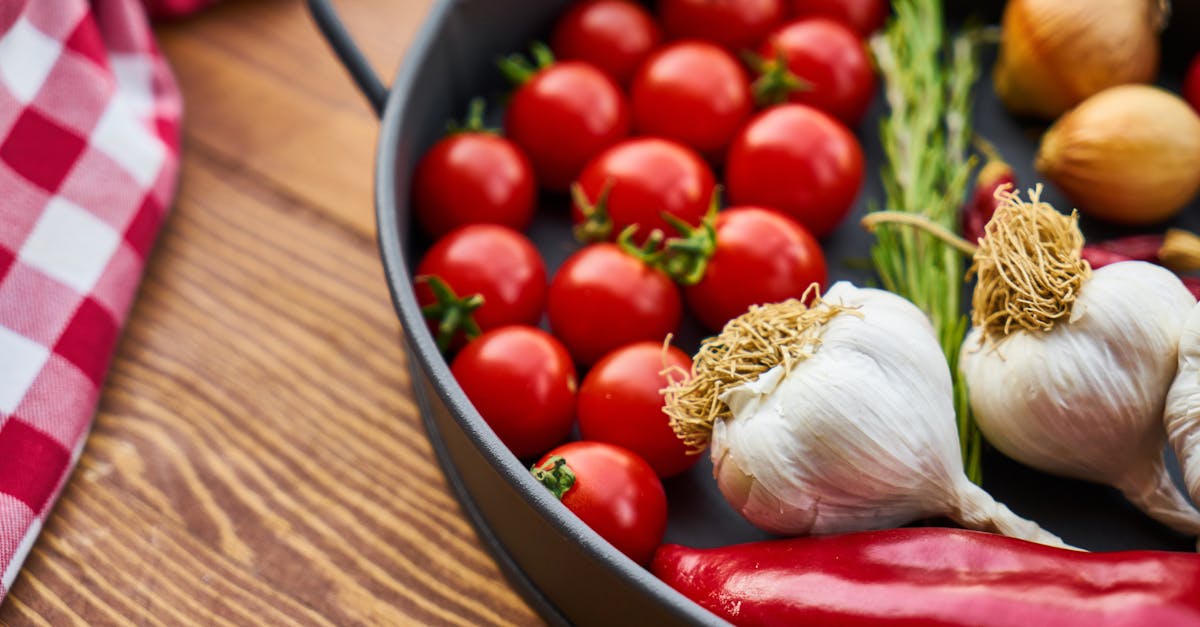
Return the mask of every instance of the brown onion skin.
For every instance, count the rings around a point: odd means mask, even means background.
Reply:
[[[1159,31],[1163,20],[1158,0],[1010,0],[1006,5],[1002,21],[1002,42],[993,77],[996,91],[1011,113],[1045,119],[1054,119],[1092,95],[1112,86],[1130,83],[1149,83],[1157,76],[1160,57]]]

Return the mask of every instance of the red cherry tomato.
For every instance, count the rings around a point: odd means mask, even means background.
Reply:
[[[618,244],[600,243],[582,248],[566,260],[552,279],[548,294],[547,307],[551,330],[565,345],[578,363],[589,365],[618,347],[641,340],[662,341],[667,334],[675,331],[680,321],[682,305],[678,289],[666,275],[623,250]]]
[[[686,301],[693,312],[708,329],[718,331],[730,320],[746,312],[751,305],[779,302],[791,298],[801,298],[812,283],[818,283],[823,287],[827,280],[827,268],[820,245],[804,227],[778,212],[758,207],[739,207],[725,210],[718,215],[715,227],[717,244],[702,281],[684,289]]]
[[[863,153],[855,137],[840,122],[820,111],[805,105],[789,104],[771,108],[752,119],[732,144],[727,160],[726,174],[730,203],[737,205],[759,205],[782,211],[798,221],[818,237],[828,236],[847,215],[857,195],[863,179]]]
[[[701,456],[691,453],[670,427],[669,418],[663,411],[664,398],[659,392],[671,382],[662,372],[666,368],[677,368],[676,380],[690,372],[691,359],[679,349],[672,346],[664,353],[662,344],[655,342],[638,342],[613,351],[600,360],[587,374],[580,388],[577,411],[581,436],[584,440],[601,441],[625,447],[647,461],[662,478],[679,474],[693,466]]]
[[[635,129],[641,134],[658,136],[676,140],[697,150],[714,161],[719,161],[736,133],[752,112],[754,104],[749,81],[738,60],[725,50],[703,41],[688,41],[669,45],[653,53],[638,72],[631,89],[631,97]]]
[[[830,19],[818,17],[794,21],[773,32],[764,42],[757,53],[768,63],[782,57],[788,71],[803,83],[804,87],[785,93],[768,94],[793,102],[807,104],[829,113],[851,127],[858,125],[871,102],[875,88],[875,76],[865,45],[855,32],[843,24]]]
[[[663,486],[651,467],[635,454],[621,447],[599,442],[572,442],[558,447],[548,453],[533,467],[534,475],[558,495],[564,505],[599,535],[632,560],[641,564],[647,564],[666,533],[667,503]]]
[[[1184,98],[1188,101],[1197,112],[1200,112],[1200,53],[1198,53],[1191,63],[1188,70],[1183,89]]]
[[[735,52],[754,47],[776,26],[785,18],[783,0],[661,0],[658,10],[667,34],[675,39],[694,38],[710,41]]]
[[[585,61],[594,65],[622,84],[627,83],[638,67],[662,39],[661,30],[654,18],[642,7],[627,0],[590,0],[571,7],[557,22],[552,37],[552,48],[559,58]]]
[[[461,300],[476,294],[483,296],[483,304],[469,314],[482,331],[513,324],[536,325],[542,315],[547,290],[547,275],[542,259],[533,244],[521,234],[504,226],[479,224],[459,228],[437,241],[422,258],[416,269],[416,296],[423,308],[437,304],[438,298],[427,277],[437,277]],[[455,333],[465,329],[462,325],[450,330],[450,336],[441,339],[444,348],[456,342]],[[435,335],[442,316],[434,316],[430,323]]]
[[[668,223],[661,216],[664,212],[673,215],[690,224],[698,224],[707,212],[715,184],[715,178],[710,168],[697,153],[672,141],[657,138],[643,137],[626,140],[606,150],[589,163],[580,176],[578,183],[585,199],[611,221],[611,226],[600,231],[601,236],[606,229],[610,236],[616,236],[627,226],[637,224],[643,238],[654,228],[671,233]],[[578,224],[585,220],[585,210],[577,200],[573,208],[574,221]]]
[[[568,353],[556,339],[538,328],[513,325],[491,330],[465,346],[452,363],[451,370],[457,382],[480,414],[501,440],[518,457],[526,458],[541,454],[566,438],[573,424],[577,385],[576,373]]]
[[[604,149],[628,135],[631,123],[628,106],[620,89],[608,76],[590,64],[578,61],[561,61],[538,71],[514,93],[507,110],[505,125],[507,134],[530,158],[538,181],[545,189],[566,190],[588,161]]]
[[[463,132],[455,133],[439,141],[423,157],[416,168],[413,184],[414,209],[418,221],[429,235],[438,238],[459,227],[477,223],[498,224],[522,231],[531,220],[534,211],[535,189],[532,167],[527,157],[514,143],[500,136],[482,130],[481,107]]]
[[[791,14],[795,17],[823,16],[832,18],[847,24],[861,36],[868,36],[882,27],[888,15],[889,9],[887,0],[790,0]]]

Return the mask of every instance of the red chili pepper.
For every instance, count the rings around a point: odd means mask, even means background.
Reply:
[[[1003,186],[1013,186],[1016,182],[1015,174],[1011,167],[988,141],[977,137],[975,143],[978,150],[986,156],[987,162],[977,175],[975,188],[970,201],[962,209],[962,230],[964,238],[974,243],[984,236],[985,226],[1001,203],[995,196],[996,191]]]
[[[992,534],[944,528],[905,528],[892,530],[769,541],[711,549],[693,549],[675,545],[660,546],[650,570],[680,592],[721,617],[739,625],[950,625],[1040,627],[1118,625],[1159,627],[1200,624],[1200,554],[1147,551],[1088,553],[1059,549]]]

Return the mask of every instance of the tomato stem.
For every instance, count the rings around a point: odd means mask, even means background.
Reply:
[[[715,253],[717,245],[717,238],[715,224],[720,205],[720,189],[716,188],[713,193],[708,211],[699,226],[693,226],[671,214],[663,213],[662,217],[681,235],[667,240],[664,247],[662,269],[674,280],[682,285],[694,285],[703,280],[710,260]]]
[[[541,466],[534,465],[531,469],[533,477],[548,488],[554,496],[560,500],[574,486],[576,479],[575,473],[567,464],[565,459],[561,456],[556,455],[551,457]]]
[[[448,122],[447,127],[448,134],[475,133],[500,134],[498,129],[485,126],[484,121],[486,106],[486,100],[480,97],[476,97],[471,100],[465,120],[461,123],[453,119]]]
[[[781,104],[786,102],[791,94],[811,90],[812,86],[789,69],[783,50],[778,52],[776,58],[768,60],[750,51],[744,51],[742,57],[759,76],[752,83],[752,92],[756,103],[761,107]]]
[[[499,69],[514,86],[519,86],[527,82],[538,72],[554,64],[555,60],[554,54],[548,46],[541,42],[534,42],[530,47],[532,62],[521,54],[513,54],[500,58],[497,62]]]
[[[571,193],[574,204],[583,216],[583,221],[574,227],[573,231],[576,239],[583,244],[610,240],[614,225],[608,210],[608,199],[615,181],[608,179],[601,190],[599,196],[594,204],[590,200],[579,183],[572,184]]]
[[[437,325],[436,343],[441,352],[446,353],[450,348],[455,337],[460,332],[470,340],[481,335],[481,329],[471,314],[485,303],[482,294],[475,294],[460,298],[446,282],[439,277],[432,275],[421,275],[414,280],[428,284],[435,299],[434,303],[422,307],[422,314],[426,319],[434,321]]]

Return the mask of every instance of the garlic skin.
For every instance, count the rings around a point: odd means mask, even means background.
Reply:
[[[995,89],[1011,113],[1049,119],[1055,118],[1092,95],[1115,85],[1151,82],[1157,74],[1160,57],[1159,32],[1164,20],[1159,0],[1009,0],[1003,13],[1001,43],[993,78]]]
[[[1168,437],[1183,470],[1184,482],[1194,503],[1200,503],[1200,305],[1193,307],[1184,324],[1179,345],[1177,374],[1168,394],[1164,422]]]
[[[1181,98],[1162,89],[1141,85],[1126,85],[1106,90],[1090,98],[1058,120],[1045,134],[1035,160],[1036,169],[1059,187],[1081,211],[1108,221],[1130,225],[1146,225],[1161,222],[1174,216],[1200,191],[1200,116]]]
[[[1069,316],[1045,332],[1017,329],[1001,339],[984,339],[981,327],[973,327],[964,343],[958,364],[968,384],[969,398],[977,422],[985,438],[1008,457],[1047,473],[1114,485],[1130,500],[1159,521],[1191,535],[1200,534],[1200,513],[1176,490],[1165,470],[1163,455],[1165,433],[1161,422],[1167,394],[1176,370],[1176,353],[1184,321],[1196,301],[1175,274],[1150,263],[1132,261],[1112,264],[1098,269],[1082,284]]]
[[[839,282],[827,292],[822,301],[850,308],[826,323],[813,354],[784,371],[782,364],[720,395],[734,417],[714,423],[710,450],[718,486],[728,502],[753,524],[769,532],[784,534],[825,534],[893,527],[931,516],[946,515],[967,526],[1062,547],[1061,540],[999,504],[964,476],[956,426],[950,372],[929,320],[915,305],[892,293]]]

